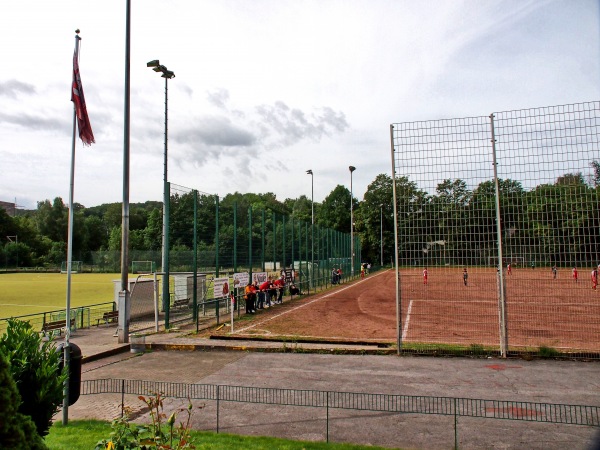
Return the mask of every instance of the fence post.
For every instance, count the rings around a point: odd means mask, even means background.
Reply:
[[[276,214],[275,212],[272,213],[273,233],[272,239],[273,253],[273,263],[272,270],[276,271],[277,268],[276,259]]]
[[[249,279],[251,283],[252,281],[252,207],[251,204],[248,208],[248,233],[249,237],[248,244],[248,255],[249,275]]]
[[[219,431],[219,418],[220,398],[220,385],[217,385],[216,406],[216,432],[218,435]]]
[[[198,201],[198,190],[193,190],[194,207],[193,210],[194,219],[193,232],[193,266],[192,270],[193,274],[193,295],[192,299],[193,303],[193,315],[196,327],[196,331],[198,331],[198,310],[197,287],[197,281],[198,269],[197,265],[198,259],[198,242],[197,235],[198,215],[197,211]]]
[[[217,194],[215,197],[216,210],[215,211],[215,277],[219,278],[219,198]]]
[[[169,251],[170,243],[170,182],[165,182],[165,194],[164,199],[165,203],[164,208],[165,212],[163,230],[164,237],[163,252],[163,275],[162,300],[164,313],[165,329],[170,328],[170,272],[169,268],[170,262],[170,253]]]
[[[504,279],[503,272],[503,267],[502,228],[500,210],[500,196],[499,183],[497,171],[496,148],[496,144],[494,124],[494,114],[490,114],[491,141],[493,161],[493,167],[495,191],[496,228],[496,235],[498,255],[498,297],[499,315],[500,337],[500,344],[501,356],[507,358],[508,348],[507,317]]]
[[[458,407],[458,403],[457,405],[458,399],[456,398],[453,399],[454,405],[454,450],[458,450],[458,438],[457,427]]]
[[[265,272],[265,210],[263,207],[261,219],[262,221],[261,225],[262,227],[262,241],[261,260],[261,268],[262,272]]]
[[[327,391],[326,394],[326,442],[329,443],[329,391]]]
[[[286,243],[285,222],[285,215],[282,215],[282,262],[281,269],[284,269],[286,266]]]
[[[121,418],[123,418],[124,414],[124,404],[125,386],[125,381],[123,378],[121,381]]]
[[[235,274],[237,271],[237,202],[234,202],[233,205],[233,270]]]

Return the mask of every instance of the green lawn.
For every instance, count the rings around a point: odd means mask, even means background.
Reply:
[[[59,309],[64,309],[66,305],[67,275],[58,273],[9,273],[0,275],[0,318],[4,318],[32,314]],[[120,274],[71,274],[71,307],[84,306],[112,301],[114,296],[114,285],[113,280],[120,280]]]
[[[193,431],[194,443],[196,449],[228,450],[233,449],[258,450],[304,450],[384,450],[381,447],[356,445],[350,444],[338,444],[319,442],[296,441],[267,437],[248,437],[230,434]],[[98,440],[110,437],[111,425],[107,422],[88,420],[70,421],[66,427],[59,423],[54,424],[45,440],[50,450],[93,450]]]

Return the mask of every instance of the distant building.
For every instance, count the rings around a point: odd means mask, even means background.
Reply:
[[[16,214],[16,207],[17,207],[16,203],[13,203],[0,201],[0,208],[2,208],[6,211],[8,215],[14,217]]]

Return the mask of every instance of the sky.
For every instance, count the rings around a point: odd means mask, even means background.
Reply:
[[[173,184],[223,197],[230,193],[274,193],[280,201],[305,195],[320,203],[338,184],[348,187],[359,201],[378,174],[391,175],[390,123],[489,115],[493,112],[600,100],[600,16],[598,0],[394,0],[318,0],[131,0],[131,70],[129,202],[162,200],[165,116],[165,80],[145,65],[156,58],[177,76],[168,81],[168,180]],[[87,207],[123,201],[126,5],[126,1],[19,0],[4,4],[0,18],[2,69],[0,73],[0,200],[33,210],[41,200],[69,199],[73,125],[71,91],[75,29],[81,29],[79,69],[96,143],[88,147],[76,139],[74,201]],[[351,179],[349,165],[357,167]]]

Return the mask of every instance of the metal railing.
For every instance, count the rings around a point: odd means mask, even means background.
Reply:
[[[315,408],[322,408],[326,410],[326,439],[329,443],[329,409],[338,409],[406,414],[453,416],[455,448],[458,448],[458,417],[495,419],[568,425],[579,425],[591,427],[600,427],[600,406],[578,405],[521,401],[385,394],[252,387],[208,384],[193,384],[139,380],[111,379],[82,380],[81,395],[114,393],[122,396],[121,408],[123,413],[125,394],[146,395],[160,392],[163,397],[216,401],[216,432],[219,432],[219,402],[230,402]]]
[[[110,311],[114,310],[114,301],[96,304],[71,308],[71,317],[75,319],[75,328],[89,328],[93,325],[97,325],[102,319],[104,313]],[[65,316],[65,308],[43,312],[17,316],[12,318],[22,321],[29,322],[35,330],[41,330],[46,323],[58,320],[64,320]],[[6,331],[9,318],[0,318],[0,335]]]

